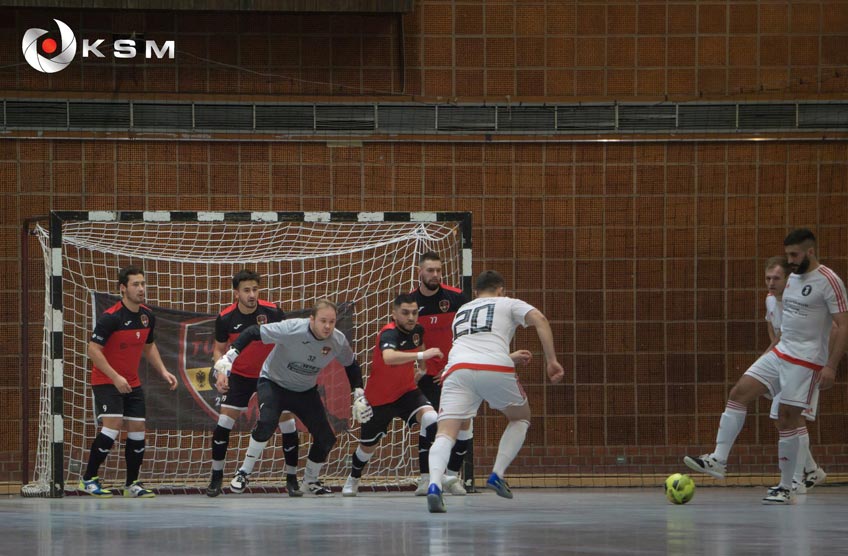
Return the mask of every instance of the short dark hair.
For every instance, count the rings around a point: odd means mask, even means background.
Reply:
[[[327,308],[333,308],[334,312],[338,313],[337,305],[328,299],[324,298],[316,300],[310,312],[310,317],[315,317],[320,309]]]
[[[800,228],[792,231],[787,235],[783,242],[784,246],[798,245],[809,242],[815,247],[816,239],[812,231],[805,228]]]
[[[420,256],[419,263],[421,265],[428,261],[441,261],[441,257],[437,253],[433,251],[427,251]]]
[[[505,281],[503,277],[499,272],[492,270],[484,271],[477,277],[475,287],[478,292],[489,291],[493,291],[500,287],[505,287]]]
[[[258,285],[261,281],[261,275],[251,270],[243,269],[234,275],[232,279],[233,289],[237,290],[239,287],[241,282],[246,281],[256,281]]]
[[[784,271],[787,276],[790,272],[790,268],[786,257],[782,256],[775,256],[769,258],[766,262],[765,270],[768,270],[779,265]]]
[[[129,276],[134,275],[144,275],[144,271],[139,267],[132,265],[120,269],[118,276],[119,285],[128,286]]]
[[[417,300],[413,294],[407,293],[401,293],[394,299],[393,303],[393,307],[396,308],[400,307],[403,304],[409,304],[413,303],[417,304]]]

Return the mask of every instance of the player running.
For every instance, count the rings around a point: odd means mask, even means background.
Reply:
[[[504,498],[512,498],[512,492],[503,477],[506,469],[522,447],[530,422],[531,413],[528,401],[515,373],[515,359],[524,363],[528,362],[531,354],[525,351],[510,355],[509,346],[518,325],[535,327],[546,359],[546,371],[552,383],[560,382],[565,374],[563,368],[557,360],[552,331],[547,318],[538,310],[523,301],[506,297],[504,279],[499,273],[490,270],[482,272],[476,281],[477,299],[463,306],[455,317],[453,327],[453,344],[442,382],[442,393],[437,435],[430,451],[430,485],[428,491],[428,508],[431,513],[442,513],[446,511],[441,488],[441,480],[449,458],[451,448],[463,423],[476,415],[480,403],[484,400],[494,409],[501,411],[510,420],[501,437],[493,470],[485,486]]]

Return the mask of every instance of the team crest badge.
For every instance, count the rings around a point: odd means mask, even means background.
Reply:
[[[259,325],[263,325],[267,323],[268,319],[267,315],[263,314],[258,314],[256,320]]]
[[[442,312],[446,312],[450,309],[450,304],[449,300],[444,299],[439,301],[439,308]]]
[[[810,293],[812,289],[810,285],[805,285],[801,292],[802,296],[808,296]]]
[[[324,346],[321,351],[322,355],[326,356],[326,355],[330,353],[332,349],[330,346]]]
[[[141,322],[144,327],[148,327],[149,323],[149,319],[147,315],[145,314],[141,314],[140,317]]]
[[[416,346],[420,345],[420,335],[416,333],[416,334],[413,335],[412,340],[414,345]]]

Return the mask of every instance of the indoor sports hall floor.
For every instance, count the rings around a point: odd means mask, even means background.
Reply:
[[[502,499],[489,492],[447,499],[448,514],[428,514],[425,499],[413,497],[410,493],[382,494],[366,493],[357,498],[291,499],[283,495],[226,495],[212,500],[202,495],[164,495],[148,500],[116,498],[104,500],[75,496],[55,500],[8,497],[0,499],[0,555],[56,554],[81,555],[159,556],[168,554],[245,556],[251,554],[320,555],[506,555],[539,556],[551,554],[650,554],[713,555],[764,554],[794,556],[844,553],[848,487],[824,486],[799,499],[798,505],[785,507],[761,506],[762,488],[702,488],[685,507],[667,504],[661,489],[517,489],[513,501]]]

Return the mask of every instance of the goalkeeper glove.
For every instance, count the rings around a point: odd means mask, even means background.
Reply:
[[[370,420],[373,415],[373,409],[365,397],[363,388],[356,388],[353,393],[354,399],[352,406],[352,415],[355,420],[361,423],[365,423]]]
[[[233,362],[239,353],[235,348],[231,348],[214,364],[215,374],[222,373],[229,377]]]

